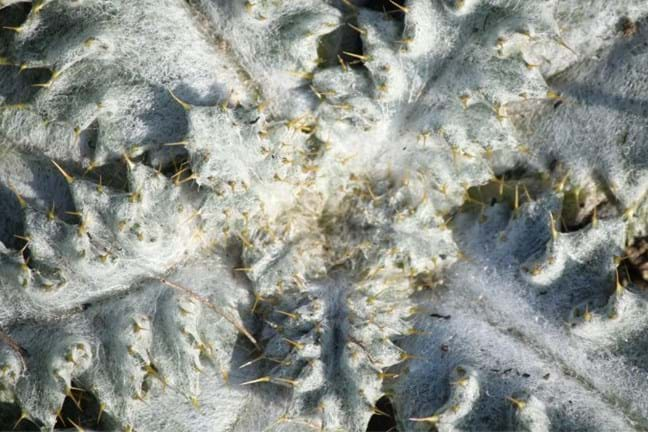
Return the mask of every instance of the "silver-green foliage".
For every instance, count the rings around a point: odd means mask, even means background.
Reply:
[[[620,270],[626,243],[646,234],[647,85],[642,76],[648,65],[645,1],[563,0],[33,0],[0,0],[0,427],[240,431],[365,430],[389,398],[397,430],[623,430],[648,428],[645,325],[648,298]]]

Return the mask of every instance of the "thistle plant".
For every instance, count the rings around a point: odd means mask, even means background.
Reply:
[[[648,429],[646,326],[648,148],[645,144],[648,87],[642,75],[647,66],[646,1],[491,0],[0,0],[0,429],[37,430],[219,431],[640,430]]]

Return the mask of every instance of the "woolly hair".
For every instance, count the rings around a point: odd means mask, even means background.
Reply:
[[[0,0],[0,430],[287,431],[634,430],[648,430],[647,267],[648,107],[646,1],[640,0],[77,0]]]

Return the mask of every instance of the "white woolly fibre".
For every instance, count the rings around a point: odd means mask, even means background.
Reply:
[[[0,430],[251,431],[619,431],[648,429],[647,297],[640,269],[648,254],[627,252],[648,234],[648,79],[648,1],[637,0],[0,0]]]

